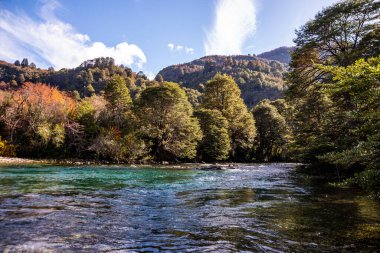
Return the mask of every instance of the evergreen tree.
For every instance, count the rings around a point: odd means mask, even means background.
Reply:
[[[28,59],[26,58],[24,58],[21,63],[21,66],[24,67],[28,67],[29,66]]]
[[[115,74],[107,83],[107,85],[105,91],[105,97],[109,104],[111,110],[121,110],[123,111],[131,107],[132,101],[128,88],[127,88],[125,79],[120,76],[116,75]]]

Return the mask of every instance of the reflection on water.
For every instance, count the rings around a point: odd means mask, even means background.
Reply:
[[[343,190],[327,188],[296,174],[292,165],[278,164],[274,165],[242,165],[233,170],[213,171],[144,168],[100,167],[84,167],[0,168],[0,251],[13,252],[40,250],[64,252],[113,251],[172,251],[180,252],[189,251],[234,252],[239,251],[267,252],[374,251],[380,250],[380,205],[348,189]]]

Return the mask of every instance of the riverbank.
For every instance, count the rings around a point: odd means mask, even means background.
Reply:
[[[17,165],[32,164],[36,164],[57,165],[101,165],[106,164],[110,164],[104,161],[92,160],[68,159],[30,159],[26,158],[8,157],[1,157],[0,155],[0,166],[3,165]]]
[[[43,160],[27,159],[23,158],[9,157],[4,157],[0,156],[0,165],[14,165],[31,164],[38,164],[47,163],[47,161]]]
[[[298,166],[302,164],[298,163],[233,163],[229,162],[221,163],[202,163],[198,162],[188,163],[175,163],[177,162],[170,163],[166,161],[164,162],[155,162],[151,161],[148,163],[135,163],[137,164],[113,163],[108,161],[100,160],[94,160],[72,159],[32,159],[12,157],[4,157],[0,156],[0,166],[13,166],[28,164],[35,164],[54,165],[67,166],[100,165],[118,166],[139,167],[168,167],[172,168],[181,169],[195,168],[201,170],[216,170],[233,169],[238,166],[247,165],[257,164],[266,165],[270,165],[275,164],[283,166],[285,164],[288,166]]]

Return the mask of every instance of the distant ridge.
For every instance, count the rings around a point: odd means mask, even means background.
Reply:
[[[263,58],[270,60],[274,60],[279,61],[286,64],[289,64],[291,60],[291,53],[294,51],[295,47],[287,47],[283,46],[285,47],[280,47],[270,51],[259,54],[258,57]]]
[[[260,54],[264,56],[244,55],[226,56],[218,55],[206,56],[187,63],[169,66],[161,70],[158,74],[162,76],[165,81],[178,82],[181,86],[202,92],[203,85],[214,76],[218,72],[227,74],[233,77],[239,86],[241,90],[243,98],[248,107],[252,107],[262,100],[267,99],[274,100],[283,97],[283,91],[286,87],[282,77],[287,71],[288,66],[284,61],[290,58],[290,53],[292,48],[283,47],[266,53]],[[268,59],[275,58],[280,60]]]

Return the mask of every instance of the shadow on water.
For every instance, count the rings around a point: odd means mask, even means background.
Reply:
[[[274,165],[241,165],[236,170],[214,171],[180,170],[165,168],[82,167],[0,168],[0,250],[15,252],[36,250],[70,251],[172,251],[194,251],[229,252],[242,251],[265,252],[287,252],[376,251],[380,249],[380,204],[367,199],[351,189],[336,190],[320,182],[295,173],[291,165]]]

